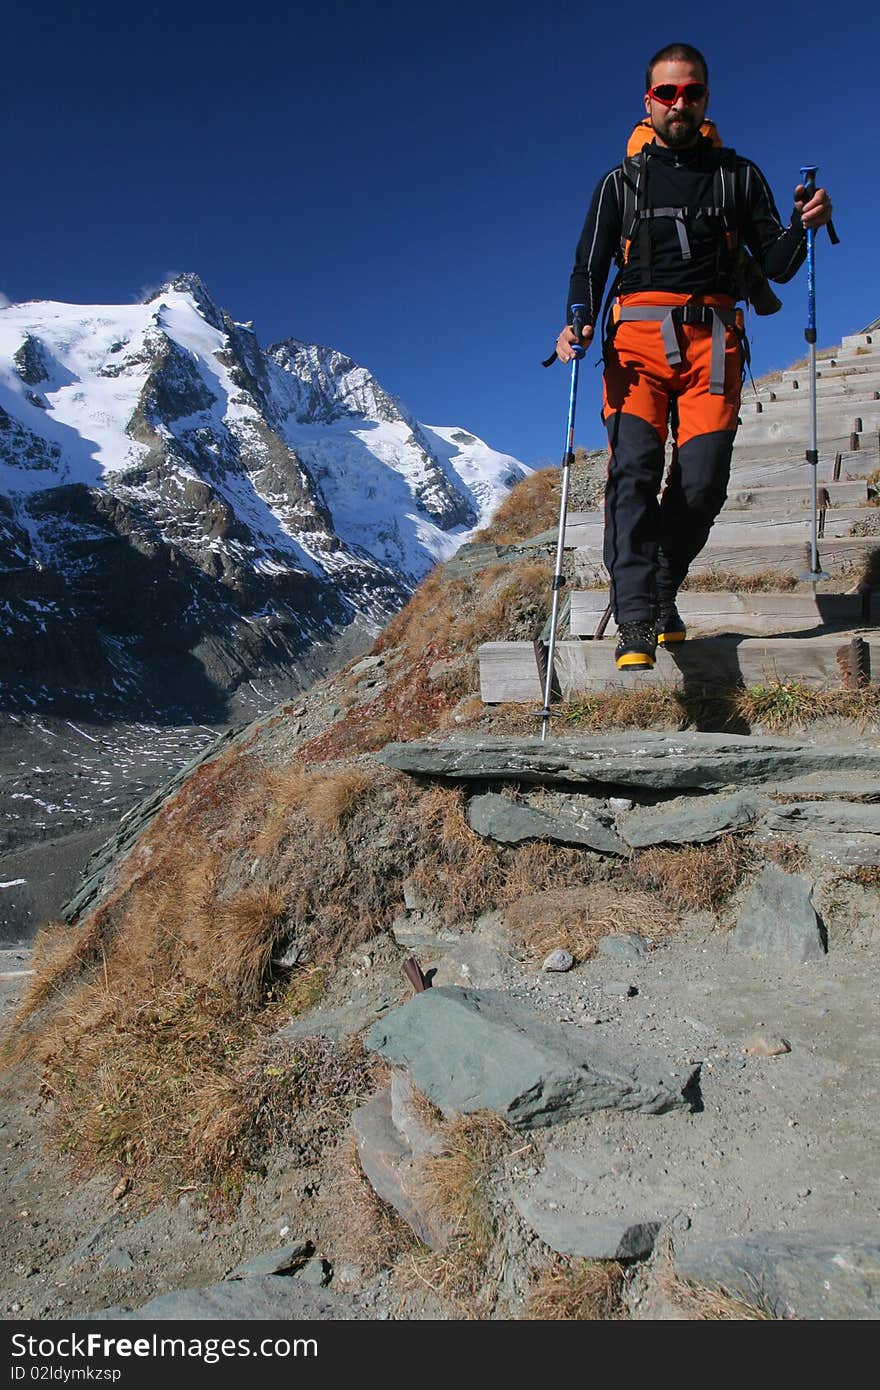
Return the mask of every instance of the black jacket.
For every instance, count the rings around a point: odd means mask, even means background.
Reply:
[[[651,222],[651,273],[649,286],[642,283],[638,236],[634,239],[617,291],[624,294],[649,288],[690,294],[735,293],[733,285],[719,259],[718,246],[724,231],[719,219],[688,214],[687,225],[692,259],[684,261],[674,219],[661,216]],[[762,264],[768,277],[782,284],[792,278],[806,257],[806,235],[797,212],[793,211],[790,226],[783,227],[767,182],[758,167],[747,159],[735,156],[736,218],[742,241]],[[571,304],[586,304],[586,322],[596,325],[601,311],[602,299],[612,260],[619,253],[622,231],[622,166],[617,166],[601,179],[594,192],[578,245],[567,298],[566,322],[571,323]],[[652,208],[709,208],[717,202],[714,190],[721,151],[702,135],[693,148],[677,151],[651,143],[646,148],[646,204]]]

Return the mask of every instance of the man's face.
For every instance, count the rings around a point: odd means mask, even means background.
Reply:
[[[686,147],[695,143],[707,109],[708,95],[708,90],[702,99],[694,103],[687,102],[681,93],[670,107],[658,101],[648,93],[645,98],[645,107],[652,124],[658,144],[673,149]],[[665,83],[679,86],[689,83],[706,83],[702,67],[685,60],[666,60],[657,63],[653,68],[651,86],[655,87]]]

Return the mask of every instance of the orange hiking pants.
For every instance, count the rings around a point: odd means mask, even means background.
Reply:
[[[722,395],[710,392],[712,335],[711,324],[676,322],[674,332],[681,358],[680,364],[670,366],[661,321],[618,321],[606,343],[603,414],[611,448],[605,496],[604,560],[611,579],[611,600],[616,621],[654,620],[658,608],[670,605],[693,560],[705,545],[712,525],[726,499],[732,448],[738,422],[743,366],[743,347],[740,333],[733,326],[725,329]],[[621,296],[619,307],[705,305],[731,310],[734,302],[727,296],[692,296],[657,291]],[[667,428],[671,417],[678,448],[659,504],[658,497],[663,477]]]

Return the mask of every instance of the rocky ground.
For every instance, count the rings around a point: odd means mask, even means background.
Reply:
[[[402,909],[392,934],[353,954],[321,1004],[294,1029],[339,1039],[379,1019],[367,1043],[379,1048],[412,992],[401,965],[412,954],[433,974],[434,1005],[450,987],[521,1010],[530,1027],[559,1029],[586,1055],[640,1058],[681,1088],[694,1073],[698,1083],[661,1114],[612,1108],[579,1114],[562,1106],[552,1125],[524,1129],[492,1171],[487,1192],[496,1232],[496,1259],[485,1276],[492,1317],[520,1317],[531,1279],[555,1251],[600,1257],[627,1256],[626,1312],[633,1318],[694,1317],[670,1292],[670,1271],[744,1291],[753,1304],[776,1316],[865,1318],[878,1315],[877,1050],[873,1021],[880,980],[880,916],[875,889],[847,881],[817,863],[814,896],[830,949],[801,962],[751,942],[736,925],[747,905],[742,891],[720,914],[687,912],[634,936],[618,931],[594,958],[563,972],[548,971],[517,942],[501,913],[488,914],[472,929],[444,930],[414,898]],[[345,1145],[307,1163],[295,1146],[275,1150],[265,1180],[255,1183],[229,1219],[213,1219],[195,1189],[151,1208],[111,1170],[81,1182],[42,1147],[51,1101],[23,1100],[16,1077],[6,1077],[0,1148],[4,1264],[0,1308],[5,1319],[70,1317],[110,1309],[138,1309],[155,1296],[176,1295],[156,1316],[439,1318],[462,1317],[461,1305],[427,1282],[416,1292],[387,1270],[376,1273],[340,1237],[338,1174]],[[11,1009],[26,977],[27,952],[5,952],[1,983],[5,1010]],[[254,1278],[217,1284],[242,1262],[272,1253]],[[438,1052],[423,1010],[418,1031],[428,1051]],[[404,1059],[419,1083],[418,1048]],[[398,1073],[402,1057],[383,1047]]]
[[[125,1315],[126,1309],[156,1317],[441,1319],[521,1317],[537,1275],[562,1259],[620,1260],[626,1272],[621,1314],[636,1319],[703,1317],[690,1284],[731,1290],[744,1302],[709,1315],[868,1319],[878,1311],[877,1050],[872,1024],[880,978],[878,727],[832,717],[798,733],[804,766],[786,767],[776,751],[760,777],[748,759],[726,757],[724,773],[626,783],[636,751],[662,748],[645,766],[672,766],[691,733],[613,735],[616,786],[553,784],[515,790],[501,768],[485,769],[470,801],[469,824],[481,835],[510,834],[514,820],[602,859],[602,874],[632,853],[670,845],[671,823],[695,846],[746,836],[783,877],[785,893],[776,899],[755,862],[736,892],[711,912],[677,908],[615,922],[596,953],[550,971],[523,927],[541,918],[549,893],[450,927],[416,891],[404,890],[394,926],[336,964],[323,999],[277,1037],[279,1046],[363,1036],[377,1067],[375,1111],[324,1126],[316,1105],[313,1129],[273,1145],[263,1175],[220,1215],[193,1184],[153,1201],[134,1175],[115,1168],[85,1175],[45,1151],[46,1134],[60,1117],[52,1096],[34,1096],[22,1071],[3,1077],[0,1182],[7,1198],[0,1213],[0,1317],[9,1320]],[[490,1093],[509,1120],[552,1089],[549,1124],[514,1126],[479,1181],[492,1246],[467,1297],[443,1274],[444,1251],[428,1257],[387,1208],[365,1206],[361,1164],[425,1235],[432,1223],[433,1201],[406,1188],[410,1162],[446,1139],[438,1113],[400,1097],[409,1077],[442,1110],[484,1108]],[[364,659],[291,701],[248,734],[267,767],[293,768],[304,745],[323,758],[347,757],[344,734],[408,676],[407,658],[393,649]],[[469,695],[449,709],[441,744],[459,727],[480,738],[517,736],[536,725],[525,711],[481,709]],[[30,964],[24,943],[0,961],[0,995],[7,1013],[19,996]],[[129,841],[118,837],[88,891],[105,892]],[[460,1032],[470,1043],[453,1060],[441,1010],[468,1014]],[[432,990],[414,997],[403,963],[413,955],[432,979]],[[572,1055],[581,1057],[609,1104],[593,1110]],[[375,1243],[388,1220],[396,1227],[397,1253],[377,1260]],[[462,655],[430,666],[422,695],[444,681]],[[553,725],[549,748],[568,738],[567,725]],[[590,898],[569,903],[589,925]]]

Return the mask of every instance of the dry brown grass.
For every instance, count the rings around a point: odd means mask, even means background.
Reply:
[[[866,537],[880,535],[880,518],[877,514],[877,498],[867,504],[874,508],[873,512],[864,518],[853,523],[850,527],[848,535],[852,537]]]
[[[268,771],[264,779],[268,808],[264,825],[255,842],[255,848],[261,857],[275,849],[283,836],[292,812],[302,812],[317,826],[326,830],[337,829],[358,803],[376,784],[376,769],[372,766],[328,768],[320,770],[295,765]]]
[[[876,721],[880,715],[880,685],[870,684],[856,690],[836,689],[818,689],[795,680],[753,685],[737,693],[735,702],[738,715],[751,726],[758,725],[771,732],[783,731],[806,725],[823,718],[836,717],[851,720],[863,726]]]
[[[228,1164],[228,1182],[240,1184],[250,1113],[242,1074],[256,1096],[262,1095],[257,1058],[267,1033],[320,998],[325,977],[355,947],[388,927],[402,904],[404,879],[411,877],[445,922],[462,922],[521,892],[524,871],[532,885],[583,880],[585,855],[540,845],[516,855],[476,835],[466,823],[462,790],[420,785],[386,769],[326,767],[327,796],[315,767],[279,778],[253,763],[248,799],[241,796],[228,831],[218,811],[222,784],[212,781],[203,822],[196,804],[187,801],[185,823],[175,801],[158,816],[126,863],[117,889],[82,928],[48,931],[37,944],[40,968],[11,1032],[6,1058],[27,1057],[58,1106],[57,1138],[85,1170],[102,1162],[125,1163],[152,1192],[201,1173],[217,1187]],[[300,959],[293,972],[279,972],[271,962],[292,946]]]
[[[489,527],[478,533],[476,539],[502,545],[511,544],[528,538],[551,528],[557,523],[560,503],[561,470],[557,469],[540,469],[523,480],[514,487],[496,511]]]
[[[554,889],[581,888],[592,880],[597,871],[598,860],[580,850],[558,846],[543,842],[529,842],[506,854],[504,868],[504,879],[498,894],[497,903],[502,906],[515,903],[525,896]]]
[[[675,924],[672,914],[654,894],[622,887],[612,882],[597,882],[585,888],[550,890],[520,898],[504,910],[505,921],[515,937],[525,945],[534,960],[542,960],[554,949],[565,949],[580,963],[595,955],[599,940],[606,936],[629,931],[653,938],[673,932]]]
[[[250,805],[239,805],[229,827],[218,826],[216,801],[209,796],[203,814],[188,804],[185,835],[176,801],[158,816],[125,866],[118,889],[82,928],[50,930],[37,943],[38,972],[4,1045],[7,1062],[28,1057],[59,1109],[58,1139],[84,1167],[105,1161],[130,1163],[152,1188],[166,1187],[176,1174],[207,1173],[219,1183],[218,1166],[242,1151],[233,1137],[247,1120],[248,1104],[236,1080],[242,1059],[278,1022],[315,1002],[324,986],[319,965],[332,962],[392,919],[402,897],[402,876],[419,850],[418,826],[405,819],[414,789],[395,776],[378,781],[331,767],[326,797],[315,778],[285,782],[289,817],[270,857],[254,861],[254,845],[266,849],[265,819],[275,812],[262,769],[250,782]],[[365,858],[361,848],[390,811],[393,820],[403,817],[402,841]],[[293,938],[312,959],[288,976],[273,975],[271,957]],[[245,886],[257,861],[263,871],[254,886]],[[206,1148],[196,1141],[200,1130],[213,1137]],[[210,1113],[201,1121],[203,1097],[210,1097]]]
[[[755,862],[754,851],[747,840],[737,835],[727,835],[710,844],[672,848],[650,848],[637,853],[631,861],[630,871],[637,881],[654,890],[672,909],[716,909],[729,897]]]
[[[570,1264],[558,1260],[537,1275],[531,1288],[522,1318],[526,1320],[619,1320],[627,1317],[623,1302],[625,1282],[622,1267],[615,1262],[576,1261]]]
[[[876,865],[856,867],[843,876],[844,880],[854,882],[864,887],[875,888],[880,888],[880,866]]]
[[[459,787],[430,786],[421,798],[419,807],[420,829],[424,850],[413,870],[412,879],[421,896],[438,907],[448,922],[474,917],[493,906],[503,880],[503,871],[497,846],[478,835],[468,825],[465,812],[465,794]]]
[[[294,1018],[318,1004],[326,991],[325,971],[316,966],[300,966],[293,971],[287,985],[281,992],[281,1001],[283,1009],[288,1017]]]
[[[444,1147],[440,1153],[424,1160],[420,1182],[427,1199],[453,1233],[445,1250],[410,1255],[396,1266],[396,1278],[403,1289],[428,1288],[441,1297],[452,1301],[466,1318],[485,1317],[491,1309],[492,1297],[485,1275],[494,1240],[494,1227],[485,1183],[513,1138],[511,1129],[500,1117],[487,1111],[454,1117],[438,1126]]]
[[[487,1252],[492,1233],[489,1209],[484,1190],[485,1181],[500,1158],[512,1135],[509,1125],[499,1116],[490,1112],[478,1112],[473,1114],[459,1115],[438,1125],[443,1147],[439,1154],[425,1159],[421,1184],[432,1206],[458,1237],[464,1237],[475,1257]]]
[[[717,731],[757,726],[772,732],[783,732],[829,717],[844,718],[865,726],[880,718],[880,686],[871,683],[857,690],[815,688],[795,679],[758,684],[742,689],[718,689],[694,687],[684,690],[659,687],[599,693],[570,702],[560,710],[566,722],[576,728],[592,732],[634,728]]]
[[[737,592],[746,593],[769,592],[789,592],[797,588],[798,582],[796,576],[769,571],[743,575],[733,571],[709,570],[690,573],[681,586],[681,590]]]
[[[720,1285],[709,1287],[680,1277],[670,1270],[659,1277],[658,1282],[663,1292],[685,1315],[688,1320],[777,1320],[777,1316],[757,1289],[753,1301],[748,1300],[737,1293],[726,1289]]]
[[[352,1139],[344,1146],[341,1169],[332,1192],[332,1224],[335,1230],[334,1255],[338,1258],[357,1262],[368,1277],[407,1259],[424,1255],[424,1250],[411,1228],[395,1210],[378,1196],[363,1172],[358,1155],[356,1142]]]
[[[171,986],[137,1006],[117,995],[101,1000],[92,995],[81,998],[70,1020],[85,1029],[76,1042],[67,1026],[46,1040],[58,1046],[43,1056],[43,1092],[58,1102],[53,1128],[57,1145],[73,1159],[76,1171],[84,1176],[107,1164],[119,1165],[131,1176],[144,1200],[153,1201],[184,1186],[201,1185],[205,1199],[220,1214],[238,1199],[249,1177],[260,1170],[265,1155],[285,1142],[316,1162],[327,1142],[345,1126],[355,1103],[374,1089],[375,1059],[367,1057],[358,1043],[339,1047],[310,1038],[293,1044],[269,1040],[266,1034],[277,1018],[271,1011],[231,1014],[211,993]]]
[[[510,640],[538,636],[549,611],[553,561],[548,557],[524,557],[516,563],[492,563],[463,576],[445,580],[438,574],[433,575],[418,589],[409,603],[391,622],[376,644],[376,651],[404,648],[410,660],[428,653],[432,662],[472,651],[486,640]],[[402,677],[407,680],[412,674],[409,667]]]
[[[610,691],[572,701],[564,707],[563,717],[567,723],[577,728],[590,731],[637,728],[666,728],[679,730],[687,726],[688,715],[678,692],[667,687],[649,686],[641,689]]]
[[[809,856],[804,846],[792,840],[779,839],[766,841],[761,844],[761,852],[765,858],[777,864],[785,871],[792,874],[800,873],[808,863]]]
[[[97,966],[104,960],[100,917],[96,914],[87,928],[73,928],[61,923],[50,923],[39,931],[34,943],[32,962],[34,973],[26,986],[17,1015],[23,1020],[29,1018],[54,998],[62,997],[66,986],[80,978],[85,972]],[[18,1060],[21,1053],[13,1036],[8,1034],[3,1038],[0,1058],[8,1064]]]

